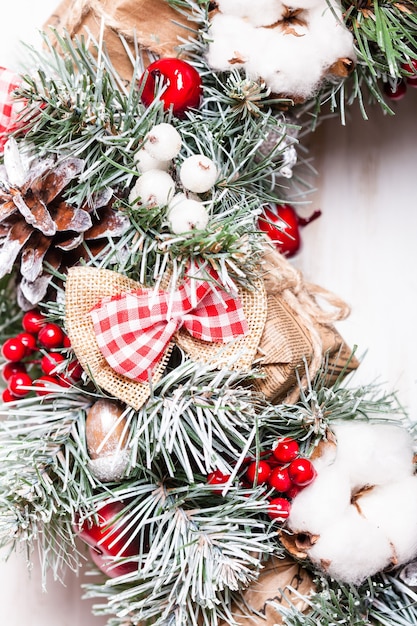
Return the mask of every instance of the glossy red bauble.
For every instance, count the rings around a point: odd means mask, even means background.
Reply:
[[[38,337],[39,344],[43,347],[47,349],[51,349],[55,348],[62,347],[65,335],[65,334],[61,327],[56,324],[52,323],[48,323],[43,326],[39,332]]]
[[[141,97],[143,104],[148,107],[160,94],[159,98],[163,103],[165,111],[172,108],[173,115],[177,117],[183,117],[186,110],[199,107],[202,95],[202,86],[200,76],[195,68],[187,62],[177,58],[161,58],[150,64],[140,79],[139,86],[142,90]]]
[[[18,397],[24,397],[30,393],[30,388],[32,384],[32,379],[27,373],[23,372],[14,374],[9,378],[8,383],[8,388],[11,394]]]
[[[19,362],[25,357],[26,353],[26,348],[22,341],[16,337],[13,337],[6,340],[3,345],[1,351],[4,358],[8,361],[15,362]]]
[[[280,521],[284,521],[289,517],[291,508],[291,504],[289,500],[281,497],[273,498],[269,501],[268,510],[268,514],[270,518]]]
[[[126,531],[126,525],[121,517],[125,504],[118,501],[103,504],[97,511],[98,520],[96,524],[89,520],[85,520],[81,525],[75,527],[75,531],[83,541],[90,545],[90,556],[99,569],[111,577],[121,576],[137,570],[137,563],[129,562],[117,564],[117,558],[133,557],[138,554],[138,540],[130,541],[130,531]]]
[[[38,311],[38,310],[34,309],[27,312],[23,315],[22,322],[22,326],[25,331],[29,333],[36,334],[38,333],[42,326],[46,324],[46,320],[44,315]]]
[[[309,459],[305,458],[298,458],[291,462],[288,468],[288,472],[291,480],[295,485],[300,487],[304,487],[308,485],[313,481],[316,476],[316,471],[312,463]]]
[[[296,440],[288,437],[283,437],[277,441],[275,445],[272,450],[273,455],[276,460],[277,461],[282,464],[286,464],[290,462],[296,458],[299,454],[299,446]]]
[[[260,485],[266,483],[271,473],[271,466],[265,461],[260,461],[258,462],[254,461],[249,464],[246,470],[246,478],[250,484],[256,485]]]
[[[293,485],[287,469],[286,467],[278,467],[273,469],[268,479],[269,486],[279,492],[284,493],[289,491]]]

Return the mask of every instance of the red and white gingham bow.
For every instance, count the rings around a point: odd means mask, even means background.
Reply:
[[[19,76],[13,72],[3,67],[0,67],[0,151],[3,151],[4,145],[8,139],[8,135],[17,128],[17,122],[19,115],[24,107],[24,103],[12,97],[13,91],[20,86],[21,80]]]
[[[210,342],[226,342],[247,332],[248,328],[240,300],[228,294],[205,281],[199,282],[197,286],[187,279],[174,294],[167,292],[141,288],[131,292],[103,298],[90,312],[99,349],[113,370],[131,379],[147,382],[149,378],[149,372],[162,357],[173,335],[183,325],[193,337]]]

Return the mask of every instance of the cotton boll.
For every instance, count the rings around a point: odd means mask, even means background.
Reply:
[[[215,15],[212,19],[209,34],[209,39],[212,40],[208,49],[207,61],[211,68],[221,71],[226,71],[235,68],[242,67],[246,62],[249,56],[253,41],[256,33],[256,29],[239,17],[228,15],[224,15],[220,13]]]
[[[336,424],[333,428],[337,438],[337,462],[345,465],[349,471],[352,489],[358,489],[366,485],[376,485],[399,480],[411,475],[413,471],[413,454],[412,439],[406,429],[400,426],[378,423],[370,423],[357,421]]]
[[[146,206],[162,206],[167,205],[169,201],[173,196],[175,192],[175,184],[169,173],[159,170],[148,170],[141,175],[136,182],[129,195],[129,202],[133,203],[139,199],[140,203]]]
[[[181,182],[186,189],[196,193],[203,193],[209,190],[215,183],[218,175],[217,168],[214,162],[203,154],[197,154],[189,157],[184,161],[180,169],[180,178]]]
[[[225,14],[236,16],[246,19],[255,26],[268,26],[280,20],[284,12],[284,5],[276,0],[256,0],[256,3],[252,0],[218,0],[217,4],[221,12]]]
[[[343,21],[342,12],[339,4],[333,2],[330,8],[326,1],[323,1],[321,4],[309,11],[309,29],[315,43],[316,55],[320,58],[323,69],[327,69],[332,65],[340,58],[348,58],[355,62],[356,56],[354,49],[354,42],[352,34],[346,27]]]
[[[171,230],[175,234],[181,234],[196,230],[202,230],[207,226],[209,219],[208,212],[203,203],[191,198],[187,198],[184,194],[177,194],[171,202],[168,208],[168,220]]]
[[[155,169],[164,171],[168,171],[171,164],[170,160],[165,161],[161,161],[154,158],[150,155],[148,151],[142,148],[135,154],[134,160],[137,166],[139,172],[142,173],[152,169]]]
[[[348,477],[344,469],[335,465],[331,465],[320,470],[312,484],[302,490],[292,501],[291,511],[287,523],[289,528],[298,532],[303,531],[315,534],[322,534],[330,524],[334,524],[336,520],[350,505],[351,491]]]
[[[367,577],[381,571],[391,564],[393,555],[392,548],[384,533],[373,524],[360,516],[355,507],[351,505],[339,518],[336,523],[326,529],[313,546],[308,551],[309,558],[333,577],[346,583],[359,584]]]
[[[383,532],[394,547],[396,556],[399,564],[405,563],[417,555],[417,476],[412,476],[400,481],[376,487],[366,492],[357,500],[357,504],[363,516]]]
[[[174,158],[180,151],[182,142],[181,137],[175,127],[167,123],[161,123],[154,126],[149,132],[143,147],[153,158],[159,161],[168,161]]]

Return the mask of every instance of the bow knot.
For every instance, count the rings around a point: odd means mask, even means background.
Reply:
[[[187,279],[175,292],[142,288],[129,292],[103,298],[90,312],[99,349],[113,370],[133,380],[148,382],[149,372],[162,357],[176,331],[183,327],[196,339],[211,342],[227,342],[247,332],[248,327],[240,301],[207,281],[194,281]]]

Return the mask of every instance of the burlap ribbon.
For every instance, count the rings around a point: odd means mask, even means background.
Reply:
[[[105,297],[136,290],[142,286],[119,273],[108,270],[89,267],[74,267],[69,269],[66,285],[66,329],[73,349],[81,365],[97,384],[115,397],[138,410],[148,398],[151,392],[151,387],[161,378],[170,356],[174,343],[170,343],[161,359],[154,368],[149,383],[130,379],[114,371],[104,357],[97,343],[90,311]],[[255,283],[253,291],[240,289],[239,296],[249,328],[248,333],[224,344],[212,343],[193,338],[187,331],[181,329],[175,334],[174,342],[186,351],[190,358],[201,363],[213,363],[218,369],[225,368],[241,371],[245,371],[251,368],[264,327],[267,313],[266,296],[263,282],[260,278]]]
[[[121,77],[127,81],[131,81],[132,73],[132,64],[120,39],[121,34],[134,55],[134,44],[135,40],[145,49],[159,56],[178,56],[178,48],[181,38],[186,39],[193,34],[192,23],[178,12],[171,8],[165,0],[62,0],[55,11],[45,23],[45,28],[51,26],[61,33],[65,30],[72,37],[90,32],[98,39],[102,24],[105,28],[103,37],[109,57]]]

